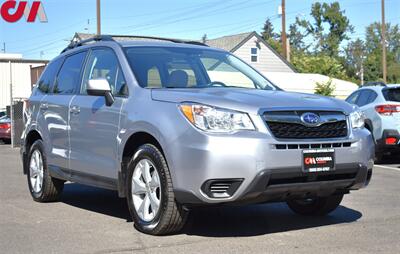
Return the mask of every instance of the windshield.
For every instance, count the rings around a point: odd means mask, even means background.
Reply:
[[[234,56],[226,52],[222,52],[213,50],[188,48],[162,47],[127,47],[125,50],[128,60],[140,86],[148,88],[195,88],[218,87],[234,87],[254,89],[275,90],[280,90],[249,66]]]
[[[389,101],[393,101],[400,102],[400,88],[388,88],[383,90],[383,94],[386,100]]]

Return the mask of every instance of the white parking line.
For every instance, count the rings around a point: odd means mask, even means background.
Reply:
[[[398,171],[400,171],[400,168],[386,166],[380,165],[375,164],[376,167],[385,168],[386,169],[390,169]]]

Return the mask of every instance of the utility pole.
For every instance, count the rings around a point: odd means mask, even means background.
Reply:
[[[97,20],[97,35],[100,36],[101,34],[101,15],[100,0],[95,0],[97,1],[96,4]]]
[[[2,48],[3,53],[6,53],[6,44],[7,43],[3,42],[3,50]]]
[[[15,144],[14,135],[14,128],[15,124],[14,120],[14,110],[13,105],[14,107],[13,98],[13,77],[12,64],[10,59],[9,64],[9,71],[10,79],[9,77],[10,85],[9,83],[10,95],[10,109],[11,127],[10,131],[11,133],[11,146],[13,149]]]
[[[286,21],[285,0],[282,0],[281,9],[282,7],[282,31],[281,35],[282,45],[282,51],[285,58],[286,59],[288,59],[287,48],[287,44],[286,27]]]
[[[382,33],[381,37],[382,41],[382,63],[383,75],[383,79],[386,84],[387,80],[387,73],[386,54],[386,33],[385,14],[385,7],[384,0],[381,0],[381,4],[382,20],[381,26],[382,24],[381,31]]]

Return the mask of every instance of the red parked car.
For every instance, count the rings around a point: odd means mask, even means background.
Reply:
[[[8,116],[4,116],[0,118],[0,140],[7,144],[11,143],[11,120]]]

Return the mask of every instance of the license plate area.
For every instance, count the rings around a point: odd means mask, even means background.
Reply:
[[[334,171],[335,169],[335,150],[333,149],[308,149],[302,151],[303,167],[303,172],[307,173],[324,172]]]

